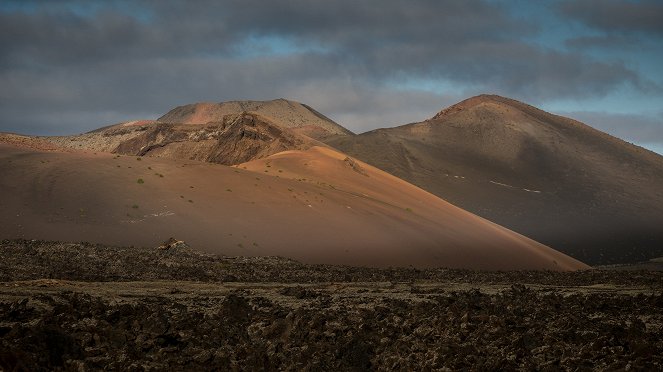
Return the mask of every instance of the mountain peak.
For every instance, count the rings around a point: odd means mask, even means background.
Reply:
[[[307,105],[294,101],[282,98],[272,100],[266,101],[254,101],[250,100],[221,102],[217,103],[202,102],[176,107],[158,119],[159,122],[165,123],[188,124],[205,124],[209,122],[221,122],[224,116],[244,112],[254,112],[268,118],[279,127],[297,130],[315,139],[321,139],[337,135],[345,136],[353,133]]]
[[[663,182],[663,158],[575,120],[550,113],[519,101],[495,95],[479,95],[450,106],[429,120],[365,133],[352,138],[340,138],[331,144],[349,155],[396,175],[464,208],[591,263],[612,263],[642,260],[661,255],[663,235],[653,221],[660,221],[663,215],[663,196],[659,191]],[[591,232],[581,238],[578,234],[581,228]]]
[[[432,120],[439,119],[443,117],[451,115],[461,111],[466,110],[481,104],[488,103],[492,103],[512,105],[516,104],[525,105],[518,101],[508,98],[493,94],[482,94],[480,95],[474,96],[457,103],[446,108],[439,112],[430,119]]]

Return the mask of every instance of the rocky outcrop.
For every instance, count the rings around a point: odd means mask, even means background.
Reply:
[[[113,152],[121,154],[137,156],[154,156],[178,159],[197,160],[229,165],[233,165],[265,157],[281,151],[301,149],[305,149],[318,142],[307,137],[296,133],[288,129],[279,127],[266,118],[254,113],[242,112],[243,113],[226,115],[221,122],[211,122],[204,125],[159,123],[149,125],[136,135],[120,142]]]
[[[307,105],[284,99],[278,99],[267,101],[232,101],[216,103],[204,102],[185,105],[174,108],[158,119],[159,122],[166,123],[191,124],[203,124],[222,121],[226,115],[235,115],[245,112],[251,112],[267,118],[278,127],[291,129],[297,132],[319,140],[330,137],[352,135],[353,133]]]
[[[160,245],[157,249],[162,250],[167,250],[165,251],[171,250],[186,249],[190,247],[183,241],[178,240],[172,237],[171,237]]]

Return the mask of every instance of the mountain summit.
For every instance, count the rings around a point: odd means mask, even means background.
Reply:
[[[157,120],[163,123],[198,124],[222,121],[227,114],[237,114],[243,112],[253,112],[269,118],[279,126],[292,129],[315,139],[320,139],[338,135],[342,136],[353,134],[349,131],[309,106],[298,102],[284,99],[277,99],[268,101],[232,101],[216,103],[203,102],[185,105],[174,108]]]
[[[303,150],[315,145],[323,145],[320,141],[354,134],[305,104],[283,99],[269,101],[233,101],[217,103],[196,103],[176,107],[157,120],[139,120],[104,127],[91,132],[73,136],[51,137],[46,139],[63,147],[104,151],[127,155],[164,157],[168,158],[198,160],[229,165],[234,165],[244,162],[265,157],[285,150]]]

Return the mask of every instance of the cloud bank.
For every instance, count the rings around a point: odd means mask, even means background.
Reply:
[[[654,2],[631,3],[610,0],[598,9],[592,1],[559,2],[539,11],[539,16],[557,16],[559,25],[580,24],[592,32],[568,39],[564,48],[545,43],[549,30],[534,18],[519,16],[511,3],[476,0],[454,1],[310,1],[296,0],[164,1],[65,2],[4,2],[0,8],[0,130],[44,134],[65,134],[90,130],[109,123],[138,118],[153,118],[177,105],[199,101],[288,98],[307,103],[356,132],[424,119],[450,104],[473,94],[485,92],[497,93],[536,104],[562,99],[596,99],[620,90],[628,90],[632,96],[659,94],[659,81],[630,61],[590,53],[578,46],[598,40],[609,45],[627,33],[637,33],[642,41],[661,36],[661,6]],[[428,82],[424,88],[410,82]]]

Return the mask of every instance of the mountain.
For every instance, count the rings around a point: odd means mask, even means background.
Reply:
[[[328,147],[312,146],[303,150],[290,150],[242,163],[234,167],[186,159],[124,156],[109,153],[56,148],[40,139],[0,134],[0,237],[94,242],[115,245],[155,246],[172,235],[204,251],[228,255],[257,256],[282,256],[310,263],[325,263],[380,267],[392,266],[445,267],[480,269],[529,269],[572,270],[588,268],[584,264],[539,243],[458,208],[415,186]]]
[[[602,264],[640,261],[663,255],[663,157],[599,131],[577,121],[548,113],[518,101],[494,95],[481,95],[463,101],[440,112],[428,120],[393,128],[379,129],[358,135],[333,138],[325,142],[342,151],[414,184],[460,207],[589,263]]]
[[[158,122],[167,123],[198,124],[221,121],[227,114],[237,114],[243,112],[254,112],[270,119],[277,125],[284,128],[288,128],[315,139],[323,139],[335,136],[341,136],[352,135],[353,133],[305,104],[284,99],[277,99],[268,101],[232,101],[217,103],[202,102],[180,106],[173,109],[158,119]]]
[[[236,101],[217,103],[197,103],[174,108],[157,120],[137,120],[104,127],[80,135],[46,137],[40,138],[61,147],[80,150],[91,150],[138,156],[154,156],[178,159],[198,160],[230,165],[268,156],[281,151],[307,148],[316,145],[324,145],[317,139],[330,139],[354,134],[307,106],[297,102],[279,99],[271,101]]]

